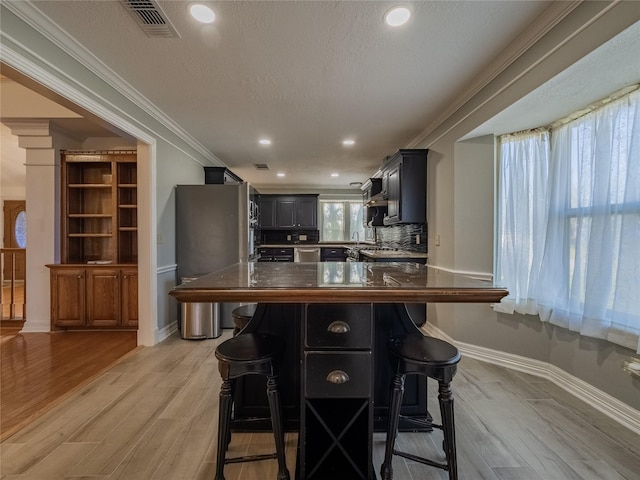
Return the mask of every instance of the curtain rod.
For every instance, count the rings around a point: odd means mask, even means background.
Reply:
[[[608,96],[593,103],[582,109],[552,123],[547,127],[551,130],[555,129],[577,119],[590,113],[605,105],[621,98],[640,88],[640,84],[635,84],[621,89],[613,93]]]

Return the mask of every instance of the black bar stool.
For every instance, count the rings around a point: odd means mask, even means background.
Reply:
[[[278,480],[289,480],[289,473],[286,466],[284,442],[284,436],[275,364],[284,347],[284,343],[281,338],[272,335],[255,333],[246,333],[229,339],[218,345],[215,352],[222,381],[220,395],[217,458],[215,480],[224,480],[224,464],[263,460],[278,458]],[[233,399],[233,388],[236,378],[250,374],[259,374],[267,377],[267,393],[272,425],[275,441],[276,453],[230,458],[226,458],[227,449],[231,439],[231,432],[230,427]]]
[[[450,480],[458,480],[457,468],[453,400],[450,384],[457,370],[460,354],[456,347],[439,339],[418,334],[410,334],[403,338],[389,340],[388,349],[394,374],[392,381],[385,455],[381,470],[382,480],[393,480],[392,457],[394,455],[448,471]],[[404,379],[407,374],[425,375],[438,381],[439,387],[439,402],[442,421],[442,425],[431,424],[434,427],[443,430],[444,437],[443,446],[447,463],[441,463],[412,454],[395,450],[395,445],[400,417],[400,412],[404,390]],[[413,420],[405,416],[406,420]]]
[[[237,307],[232,311],[232,316],[234,323],[233,336],[236,336],[247,324],[252,318],[257,308],[257,304],[250,304]]]

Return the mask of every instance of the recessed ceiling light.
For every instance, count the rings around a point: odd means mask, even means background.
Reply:
[[[331,173],[331,177],[338,177],[339,175],[339,173]]]
[[[259,143],[263,145],[269,145],[271,144],[271,140],[264,138],[259,140]]]
[[[412,13],[405,7],[395,7],[389,10],[388,10],[384,17],[385,22],[389,25],[394,27],[404,25],[409,19]]]
[[[195,4],[190,6],[189,10],[192,17],[198,21],[202,23],[214,23],[216,16],[212,9],[204,5],[199,4]]]
[[[342,141],[343,145],[347,146],[354,145],[356,141],[349,139]]]
[[[282,172],[278,172],[277,175],[279,177],[284,177],[285,175],[286,174]]]

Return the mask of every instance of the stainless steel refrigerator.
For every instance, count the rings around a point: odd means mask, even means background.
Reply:
[[[235,263],[255,260],[257,249],[255,244],[257,223],[257,198],[255,190],[247,183],[235,184],[179,185],[176,188],[176,240],[178,281],[198,277]],[[222,328],[233,328],[232,310],[241,304],[220,304]]]

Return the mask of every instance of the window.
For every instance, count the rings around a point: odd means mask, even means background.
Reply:
[[[363,240],[365,233],[363,223],[363,215],[364,209],[361,201],[339,200],[324,200],[320,199],[320,239],[323,241],[347,241],[356,239]]]
[[[504,136],[501,140],[500,190],[498,227],[499,237],[496,278],[510,290],[510,295],[496,310],[539,314],[541,319],[588,336],[605,339],[640,351],[640,302],[638,298],[640,285],[640,90],[625,96],[547,133]]]

